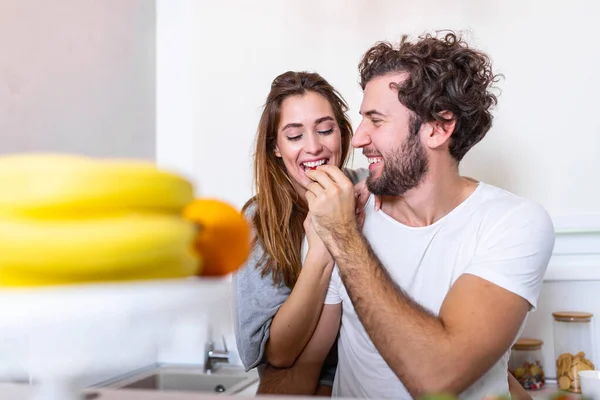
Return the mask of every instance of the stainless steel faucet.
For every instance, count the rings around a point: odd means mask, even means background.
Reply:
[[[229,354],[224,336],[222,337],[223,343],[223,350],[215,350],[213,342],[210,340],[207,341],[205,345],[204,372],[207,374],[211,374],[214,370],[216,364],[221,363],[229,363]]]

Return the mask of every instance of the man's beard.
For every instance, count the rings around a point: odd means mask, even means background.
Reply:
[[[422,182],[428,170],[428,160],[424,149],[419,139],[418,132],[420,123],[412,123],[410,132],[406,140],[401,146],[399,151],[391,152],[391,156],[387,157],[384,163],[383,171],[380,177],[376,179],[369,175],[366,182],[368,188],[371,193],[381,196],[400,196],[406,193],[407,191],[416,187]]]

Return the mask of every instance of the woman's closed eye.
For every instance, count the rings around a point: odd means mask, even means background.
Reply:
[[[300,135],[291,136],[287,136],[287,139],[291,141],[295,141],[299,140],[302,136],[302,134],[298,134]]]
[[[324,135],[328,135],[332,133],[333,133],[334,129],[333,127],[327,130],[321,131],[316,131],[320,134]]]

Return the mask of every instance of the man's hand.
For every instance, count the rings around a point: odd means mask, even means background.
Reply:
[[[352,183],[338,167],[327,165],[323,165],[312,171],[307,171],[307,175],[314,181],[307,186],[306,197],[313,220],[313,225],[317,233],[330,250],[332,244],[339,236],[357,229],[357,225],[355,213],[355,198],[354,187]]]

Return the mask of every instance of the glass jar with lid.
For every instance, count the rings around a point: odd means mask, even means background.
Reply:
[[[545,376],[543,368],[542,351],[543,340],[530,338],[520,338],[512,347],[508,367],[509,371],[526,390],[539,390],[545,385]]]
[[[584,370],[594,370],[595,368],[593,361],[593,337],[592,320],[593,314],[585,312],[553,312],[554,323],[554,342],[556,362],[556,371],[557,381],[560,389],[577,393],[581,392],[578,373]]]

